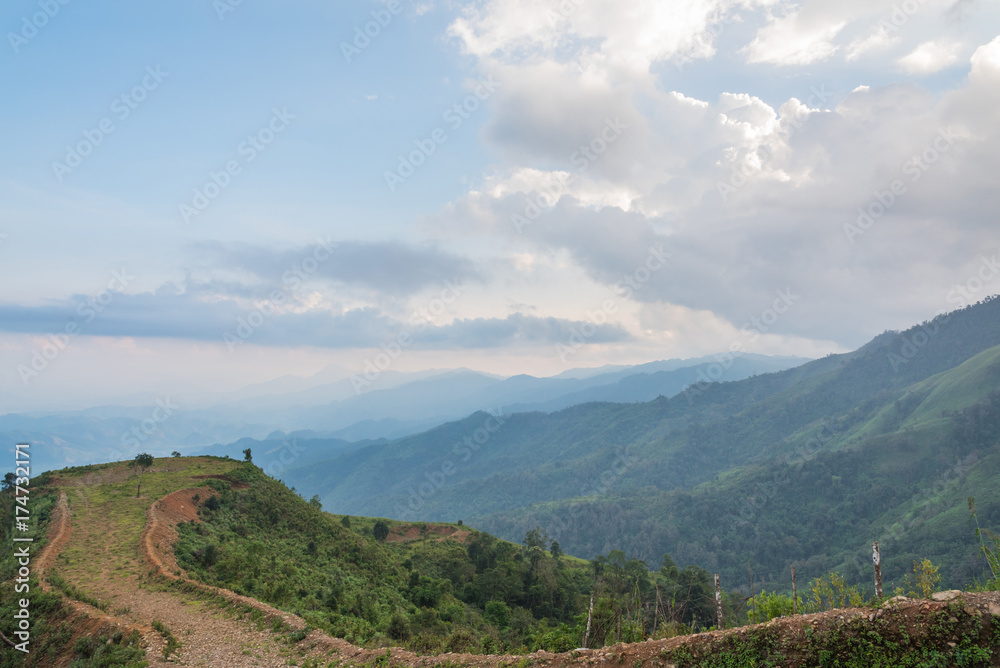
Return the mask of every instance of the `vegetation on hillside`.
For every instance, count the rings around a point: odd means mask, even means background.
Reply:
[[[208,482],[221,493],[201,499],[200,522],[182,525],[176,551],[179,564],[200,580],[245,594],[298,614],[312,625],[355,643],[375,647],[399,644],[419,652],[517,653],[539,649],[566,651],[585,644],[592,647],[677,635],[715,627],[715,590],[711,574],[698,566],[679,568],[667,554],[658,570],[651,572],[646,563],[617,550],[588,562],[562,555],[559,546],[538,527],[528,532],[520,546],[461,525],[434,525],[328,514],[249,464],[222,479]],[[798,611],[807,612],[881,603],[836,571],[803,582]],[[751,599],[726,591],[722,600],[726,627],[792,614],[792,601],[786,594],[761,592]],[[918,561],[899,593],[927,597],[938,582],[937,567],[926,559]],[[588,635],[587,624],[591,594],[594,602]]]
[[[517,545],[468,528],[464,523],[438,525],[325,514],[316,498],[308,502],[249,462],[232,462],[222,475],[203,477],[204,493],[197,496],[202,521],[180,525],[176,555],[181,566],[204,581],[250,595],[302,616],[309,624],[368,647],[405,646],[420,652],[520,653],[541,648],[558,651],[681,635],[712,627],[716,622],[714,586],[710,573],[694,565],[680,569],[668,555],[654,572],[645,563],[616,550],[589,562],[564,555],[558,543],[536,526]],[[71,655],[75,666],[142,666],[146,662],[139,637],[120,633],[96,637],[74,635],[69,609],[61,593],[43,594],[33,590],[33,653],[28,659],[8,652],[0,666],[40,665]],[[800,587],[799,612],[813,612],[837,607],[880,604],[833,571]],[[792,614],[792,601],[785,593],[761,592],[750,600],[729,591],[723,597],[725,627]],[[909,658],[914,650],[881,627],[865,636],[877,652],[869,655],[854,645],[863,629],[850,627],[840,639],[850,656]],[[734,656],[757,657],[764,666],[790,648],[787,638],[755,637],[722,649]],[[937,567],[927,559],[914,563],[906,594],[926,597],[937,585]],[[159,472],[148,471],[148,484],[162,494],[191,477],[182,467]],[[970,498],[967,503],[975,529],[961,527],[981,539],[984,554],[994,559],[1000,542],[978,523],[981,512]],[[955,652],[942,648],[941,658],[986,656],[981,635],[970,635]],[[0,594],[0,631],[10,634],[16,597],[8,586]],[[34,529],[42,535],[56,495],[41,484],[36,488],[40,522]],[[87,601],[74,585],[53,573],[48,580],[66,597]],[[171,656],[181,644],[166,626],[153,624],[165,641],[164,656]],[[4,519],[11,520],[13,490],[0,493]],[[672,657],[680,666],[708,659],[693,652]],[[111,483],[125,498],[132,499],[130,480]]]
[[[568,561],[557,565],[549,554],[537,554],[483,534],[472,534],[468,549],[454,542],[426,541],[404,548],[381,542],[373,533],[376,524],[363,521],[345,522],[318,509],[249,463],[229,476],[234,484],[218,479],[209,483],[220,493],[201,499],[201,522],[180,526],[176,553],[179,565],[198,578],[297,613],[314,626],[358,644],[407,646],[422,651],[492,651],[533,647],[546,642],[540,638],[582,611],[581,593],[586,585],[586,569]]]
[[[942,584],[955,587],[982,575],[984,565],[973,537],[962,529],[964,500],[974,494],[988,525],[1000,525],[1000,496],[995,481],[1000,473],[1000,398],[1000,299],[991,299],[901,332],[887,332],[852,354],[830,356],[795,369],[732,383],[706,383],[678,396],[640,404],[588,404],[547,415],[539,413],[512,415],[494,433],[479,432],[489,417],[481,413],[420,435],[368,447],[288,475],[289,482],[322,495],[325,503],[346,512],[439,520],[461,516],[493,534],[515,541],[536,525],[546,529],[568,553],[590,558],[614,548],[655,564],[663,553],[721,574],[725,586],[750,594],[749,560],[757,585],[786,588],[791,565],[808,579],[836,569],[854,584],[867,583],[871,540],[883,543],[887,586],[899,586],[915,560],[929,558],[941,565]],[[463,444],[478,434],[481,442],[475,450]]]
[[[632,553],[646,558],[668,545],[674,557],[721,573],[727,586],[749,593],[748,558],[758,583],[783,589],[789,586],[789,568],[794,565],[803,577],[815,578],[833,569],[841,572],[853,583],[870,583],[870,540],[877,539],[883,544],[883,566],[887,587],[901,584],[913,561],[930,558],[941,565],[944,586],[959,587],[982,576],[987,561],[978,557],[979,543],[965,525],[967,496],[979,499],[979,516],[986,527],[1000,526],[1000,498],[996,482],[1000,477],[1000,392],[992,391],[984,401],[947,414],[924,427],[864,438],[844,448],[806,452],[799,456],[752,464],[690,489],[661,490],[653,487],[591,499],[545,504],[483,520],[484,528],[505,536],[527,526],[560,527],[567,539],[561,541],[578,554],[594,553],[610,541]]]
[[[638,641],[654,634],[707,628],[714,623],[714,587],[709,573],[692,565],[680,570],[667,555],[659,571],[650,572],[645,564],[618,551],[588,562],[563,555],[557,544],[537,528],[528,532],[520,546],[459,525],[447,526],[449,532],[461,531],[462,543],[428,525],[329,515],[248,463],[225,479],[208,481],[218,494],[199,497],[201,522],[181,524],[175,550],[179,565],[195,577],[299,614],[314,626],[349,641],[370,646],[401,645],[423,653],[455,651],[479,653],[522,652],[540,649],[567,651],[587,642],[591,647],[619,641]],[[385,542],[390,529],[417,529],[421,535],[409,541]],[[736,619],[743,603],[727,595],[727,608]],[[596,594],[590,634],[586,634],[590,595]]]

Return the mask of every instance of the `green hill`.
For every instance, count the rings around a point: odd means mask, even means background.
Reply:
[[[418,653],[521,654],[536,650],[567,651],[580,646],[586,634],[588,646],[641,639],[667,624],[672,633],[709,626],[714,618],[714,595],[708,573],[692,565],[680,570],[668,559],[658,573],[619,552],[590,562],[565,555],[543,531],[528,531],[520,544],[503,541],[463,524],[414,523],[325,513],[316,499],[307,501],[251,463],[213,457],[155,459],[143,474],[126,462],[63,469],[34,477],[30,485],[32,549],[30,597],[34,611],[31,656],[10,653],[0,656],[3,666],[94,665],[146,665],[140,658],[148,652],[179,653],[185,663],[213,653],[220,624],[228,628],[225,652],[324,656],[350,647],[328,642],[334,637],[368,650],[398,646]],[[21,605],[13,581],[21,565],[12,551],[0,556],[0,632],[10,639],[19,628],[13,615]],[[4,540],[12,540],[17,503],[14,487],[5,484],[0,496]],[[746,619],[745,610],[727,595],[731,623]],[[257,601],[298,617],[301,625],[262,609]],[[669,610],[648,605],[654,593],[670,600]],[[591,629],[587,636],[589,603],[596,592]],[[272,632],[247,643],[245,633]],[[310,630],[324,632],[318,646]],[[228,591],[249,599],[227,599]]]
[[[788,370],[735,382],[697,385],[676,396],[637,404],[586,404],[549,414],[531,413],[494,417],[482,412],[413,437],[372,445],[337,458],[287,473],[287,480],[341,512],[439,520],[462,518],[505,538],[516,539],[537,524],[557,538],[567,552],[588,558],[617,549],[656,565],[664,553],[722,573],[728,582],[748,585],[748,559],[758,581],[786,583],[789,565],[812,578],[836,567],[857,582],[866,581],[871,540],[887,542],[887,580],[900,579],[916,555],[944,560],[946,582],[960,584],[983,571],[963,518],[966,496],[977,495],[981,516],[1000,523],[1000,487],[988,484],[997,464],[996,397],[990,394],[1000,387],[1000,300],[991,299],[900,332],[886,332],[856,352],[831,356]],[[955,522],[942,542],[929,541],[924,528]]]
[[[422,652],[517,650],[523,648],[575,646],[582,634],[575,633],[576,617],[585,611],[585,596],[591,588],[588,563],[547,552],[548,541],[534,557],[526,546],[509,543],[459,524],[414,524],[370,518],[331,515],[320,510],[318,500],[309,503],[256,468],[249,465],[209,484],[221,493],[206,499],[200,507],[198,524],[182,524],[175,551],[179,565],[198,579],[293,612],[329,634],[363,645],[403,645]]]

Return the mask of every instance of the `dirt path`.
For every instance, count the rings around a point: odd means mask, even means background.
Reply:
[[[47,578],[60,554],[71,538],[72,532],[71,513],[65,492],[61,492],[58,500],[51,514],[46,544],[36,556],[33,563],[35,575],[38,579],[40,588],[46,592],[53,591],[53,586],[48,582]],[[74,630],[72,641],[79,637],[95,637],[106,636],[118,629],[129,634],[134,628],[131,624],[115,618],[94,607],[73,599],[65,598],[65,603],[69,610],[69,618],[65,621],[71,625]],[[53,668],[61,668],[69,664],[69,657],[63,657],[54,664]]]
[[[54,520],[55,532],[49,553],[44,555],[47,563],[58,562],[60,574],[88,595],[107,603],[113,619],[124,625],[138,627],[148,645],[147,657],[151,666],[200,666],[224,668],[299,665],[301,653],[295,647],[282,641],[271,630],[263,630],[208,601],[158,584],[159,578],[149,578],[149,568],[145,560],[114,552],[111,547],[122,542],[120,532],[109,519],[107,509],[89,499],[87,488],[78,488],[81,497],[71,524],[64,494],[59,503],[63,509]],[[173,527],[161,522],[150,522],[140,543],[151,548],[158,543],[163,548],[157,554],[169,554],[168,565],[172,563],[172,542],[168,537]],[[162,657],[166,641],[152,626],[154,621],[163,624],[182,645],[167,661]],[[90,613],[109,617],[90,606],[84,606]],[[195,492],[206,493],[205,487]]]
[[[39,578],[41,588],[45,591],[50,591],[51,587],[45,578],[56,558],[69,540],[71,535],[71,528],[70,513],[66,492],[61,492],[58,500],[51,514],[48,535],[48,540],[45,546],[34,561],[35,574]]]

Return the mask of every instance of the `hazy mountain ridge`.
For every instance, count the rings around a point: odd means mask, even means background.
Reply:
[[[343,451],[342,440],[359,442],[401,437],[418,433],[481,409],[498,410],[507,403],[527,407],[573,403],[588,399],[587,391],[608,400],[632,401],[678,391],[707,366],[706,357],[689,360],[672,359],[628,367],[570,370],[557,377],[540,378],[524,375],[504,378],[467,369],[431,370],[412,373],[385,371],[368,390],[357,395],[354,384],[342,369],[327,368],[308,378],[286,376],[227,394],[187,392],[174,396],[142,397],[143,405],[106,405],[71,411],[40,411],[0,415],[0,444],[12,449],[15,442],[28,441],[41,444],[38,464],[42,470],[129,457],[141,451],[163,456],[176,449],[186,454],[241,454],[233,442],[246,438],[282,441],[302,438],[313,441],[309,447],[323,447],[319,440],[329,438],[331,453]],[[799,363],[801,359],[747,354],[726,370],[727,377],[741,377]]]
[[[502,536],[513,537],[538,524],[549,529],[571,553],[587,558],[617,548],[651,561],[666,552],[735,575],[749,556],[765,574],[780,572],[792,561],[820,570],[836,566],[854,569],[866,542],[890,530],[899,547],[894,564],[917,552],[919,530],[946,516],[957,523],[948,546],[937,543],[942,557],[971,546],[969,536],[959,537],[962,489],[978,494],[985,517],[1000,512],[996,485],[980,484],[996,462],[995,441],[959,437],[968,413],[992,415],[994,391],[1000,384],[1000,300],[993,299],[900,332],[886,332],[853,353],[830,356],[792,369],[735,382],[697,385],[680,395],[639,404],[586,404],[550,414],[513,414],[471,454],[461,445],[492,418],[482,413],[419,435],[368,446],[321,465],[290,471],[286,479],[308,493],[320,492],[326,504],[343,512],[471,521]],[[920,521],[901,528],[888,519],[914,512],[919,495],[954,478],[963,482],[947,496],[949,506],[922,507]],[[813,526],[828,528],[841,542],[832,552]],[[967,576],[971,567],[967,559],[954,559],[950,577]],[[797,506],[811,513],[806,529],[786,512]],[[776,516],[771,518],[751,501],[763,494]],[[845,495],[839,500],[825,493],[831,484]],[[697,507],[715,508],[713,515],[693,512]]]

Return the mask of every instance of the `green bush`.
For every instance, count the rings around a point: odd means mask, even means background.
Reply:
[[[748,604],[749,611],[748,615],[750,623],[761,623],[777,617],[793,615],[795,609],[792,597],[776,593],[769,593],[765,590],[755,596]],[[799,596],[799,609],[802,610],[802,600]]]

